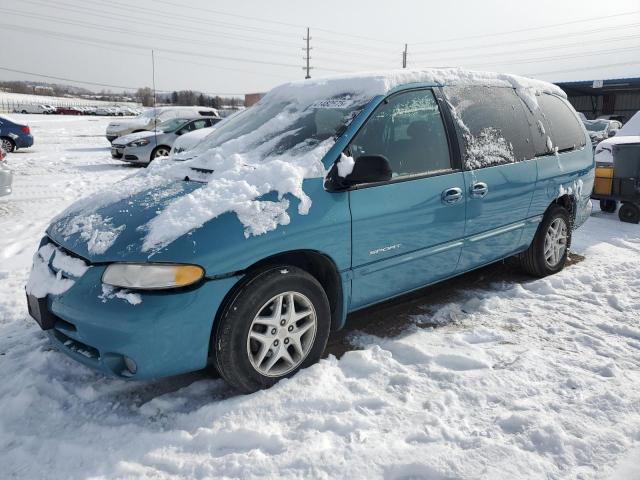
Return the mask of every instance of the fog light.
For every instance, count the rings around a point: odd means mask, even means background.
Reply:
[[[128,370],[131,375],[135,374],[137,370],[137,366],[134,360],[126,356],[124,356],[124,361],[126,369]]]

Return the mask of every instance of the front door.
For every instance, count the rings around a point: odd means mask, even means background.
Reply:
[[[351,308],[356,309],[411,290],[452,275],[455,271],[461,251],[465,225],[465,187],[463,174],[452,159],[447,134],[435,94],[430,88],[397,93],[385,100],[374,112],[350,144],[349,153],[356,159],[363,155],[382,155],[388,159],[394,176],[388,183],[371,186],[361,186],[350,192],[350,204],[352,219],[352,259],[353,275]]]

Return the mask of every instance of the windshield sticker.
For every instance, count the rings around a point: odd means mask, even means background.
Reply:
[[[315,109],[343,109],[348,107],[354,102],[349,99],[328,99],[326,100],[321,100],[317,101],[310,105],[310,108]]]

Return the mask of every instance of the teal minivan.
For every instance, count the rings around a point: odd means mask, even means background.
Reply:
[[[269,92],[258,104],[224,121],[193,150],[153,162],[149,168],[69,207],[52,221],[38,249],[26,289],[29,311],[58,349],[86,365],[122,378],[143,379],[179,374],[213,365],[225,380],[246,393],[267,387],[320,359],[331,331],[342,328],[349,313],[508,257],[516,257],[527,272],[539,277],[559,272],[565,264],[572,233],[590,215],[594,165],[588,134],[562,91],[548,83],[510,75],[447,69],[433,69],[344,76],[285,84]]]

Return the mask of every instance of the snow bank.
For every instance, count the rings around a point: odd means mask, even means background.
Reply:
[[[71,257],[52,244],[46,244],[39,248],[33,258],[33,265],[26,286],[26,292],[35,296],[38,298],[42,298],[49,294],[58,295],[63,293],[73,286],[75,282],[72,278],[79,278],[85,273],[88,267],[83,261],[77,258]],[[50,264],[56,270],[55,272],[50,268]]]
[[[548,83],[512,75],[454,69],[403,70],[338,76],[290,83],[276,87],[253,107],[223,122],[188,154],[174,156],[180,162],[154,161],[148,169],[122,182],[109,191],[100,193],[62,213],[67,219],[55,227],[64,237],[79,232],[88,243],[90,253],[104,253],[125,227],[95,214],[99,208],[163,183],[188,177],[206,183],[202,188],[167,203],[159,213],[144,226],[143,251],[152,252],[164,247],[183,235],[226,212],[234,212],[244,228],[245,236],[260,235],[290,222],[289,201],[283,197],[290,195],[298,200],[297,214],[306,215],[311,207],[311,200],[303,190],[303,180],[325,176],[322,160],[336,140],[335,134],[351,121],[373,97],[385,94],[397,86],[412,83],[425,83],[441,85],[485,85],[513,87],[530,108],[537,108],[536,95],[545,92],[565,96],[560,89]],[[490,128],[476,137],[470,136],[470,167],[513,161],[513,147]],[[339,167],[346,176],[354,166],[342,160]],[[269,201],[259,198],[270,192],[277,192],[277,201]]]

